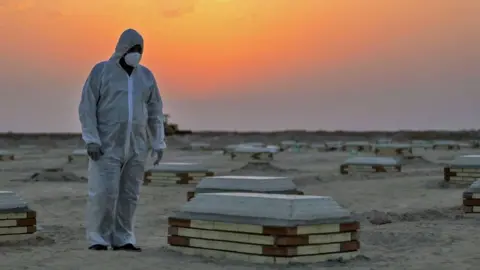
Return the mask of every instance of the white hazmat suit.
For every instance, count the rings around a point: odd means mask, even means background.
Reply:
[[[135,244],[134,225],[134,215],[139,197],[140,186],[143,181],[144,169],[150,143],[154,150],[162,149],[166,147],[164,140],[163,105],[155,79],[151,71],[143,66],[137,64],[130,77],[118,62],[132,46],[139,45],[143,48],[143,37],[133,29],[127,29],[120,37],[113,56],[107,61],[96,64],[92,70],[84,86],[79,107],[79,114],[82,130],[82,138],[86,144],[93,143],[100,145],[104,155],[96,161],[90,159],[88,170],[87,239],[90,245],[119,246],[130,244]],[[151,135],[151,142],[147,141],[147,128]]]

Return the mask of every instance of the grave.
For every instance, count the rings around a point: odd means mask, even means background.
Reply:
[[[255,193],[280,194],[292,194],[303,195],[303,192],[299,191],[291,178],[287,177],[263,176],[238,176],[231,175],[227,176],[216,176],[203,178],[196,187],[194,191],[189,191],[187,194],[187,200],[193,199],[195,194],[206,193],[242,192]]]
[[[208,151],[213,149],[209,143],[199,142],[193,142],[189,144],[189,150],[198,151]]]
[[[480,213],[480,180],[477,180],[470,185],[467,190],[463,192],[463,204],[464,212],[467,213]]]
[[[248,142],[240,144],[242,146],[260,147],[265,147],[266,145],[265,143],[259,142]]]
[[[390,143],[388,144],[376,144],[374,147],[374,151],[375,155],[385,157],[395,157],[412,158],[414,157],[413,152],[412,145],[410,144],[394,143]]]
[[[324,152],[327,151],[327,145],[324,143],[314,143],[310,145],[310,148],[314,149],[320,152]]]
[[[280,147],[282,151],[284,151],[293,147],[298,143],[294,140],[285,140],[280,142]]]
[[[169,162],[167,163],[161,163],[155,166],[145,172],[144,185],[158,185],[185,184],[196,183],[200,179],[207,176],[213,176],[214,173],[200,164],[196,163],[189,163]]]
[[[457,184],[470,184],[480,179],[480,155],[464,155],[455,158],[448,166],[444,167],[444,180],[447,182]]]
[[[292,152],[306,151],[306,150],[310,149],[310,144],[309,144],[305,142],[296,142],[296,144],[290,147],[288,150]]]
[[[459,141],[458,144],[459,149],[465,149],[474,148],[471,142],[461,141]]]
[[[470,147],[471,148],[477,149],[480,148],[480,140],[471,140],[469,141]]]
[[[232,160],[241,160],[246,161],[250,163],[268,163],[273,160],[274,154],[278,152],[278,149],[269,147],[260,147],[242,146],[238,146],[230,152],[230,156]]]
[[[0,161],[16,160],[15,159],[15,155],[12,153],[6,150],[0,150]]]
[[[402,167],[402,163],[401,159],[392,157],[353,157],[346,160],[340,167],[340,174],[363,173],[369,173],[392,172],[400,172]]]
[[[12,191],[0,191],[0,243],[21,241],[30,238],[36,231],[36,212],[30,209],[25,201]]]
[[[233,145],[228,145],[224,147],[223,148],[224,155],[228,155],[226,154],[230,155],[233,152],[235,148],[239,147],[239,145],[235,144],[231,144]]]
[[[169,227],[168,242],[172,249],[186,254],[246,261],[254,263],[270,263],[277,264],[300,263],[313,263],[331,260],[344,260],[353,258],[358,254],[359,246],[358,235],[360,226],[358,221],[354,219],[349,211],[343,208],[330,197],[297,195],[246,193],[203,193],[196,196],[168,219]]]
[[[225,155],[229,155],[233,152],[238,148],[250,148],[254,147],[255,148],[259,148],[266,147],[265,144],[261,143],[244,143],[242,144],[233,144],[225,146],[223,149]],[[276,147],[278,147],[277,145]]]
[[[275,145],[266,145],[265,147],[272,150],[272,151],[279,152],[281,150],[279,146]]]
[[[89,159],[86,149],[75,149],[77,150],[73,150],[71,154],[68,157],[68,162],[71,163],[79,163],[84,162],[88,163]]]
[[[460,145],[459,142],[450,140],[436,140],[432,142],[432,149],[435,150],[458,150],[460,149]]]
[[[342,151],[349,151],[347,152],[354,151],[363,152],[372,150],[371,149],[371,144],[367,141],[353,141],[349,142],[345,142],[342,146]]]
[[[325,144],[326,150],[329,151],[336,151],[341,150],[344,144],[343,142],[339,141],[326,141]]]
[[[390,138],[379,138],[375,140],[375,144],[388,144],[393,143],[393,140]]]
[[[412,148],[417,149],[422,149],[424,150],[431,149],[433,145],[431,144],[433,143],[425,140],[412,140],[411,142]]]

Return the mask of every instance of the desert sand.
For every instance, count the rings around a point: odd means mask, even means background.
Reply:
[[[422,153],[423,158],[409,161],[401,173],[387,173],[358,176],[343,176],[339,174],[339,164],[352,154],[341,152],[320,152],[312,150],[301,152],[283,152],[276,155],[272,166],[245,166],[243,162],[233,161],[219,152],[180,150],[189,142],[198,141],[209,142],[216,146],[253,141],[278,143],[279,139],[259,135],[255,137],[229,136],[204,136],[199,138],[194,135],[179,137],[168,137],[169,148],[164,157],[164,162],[199,162],[212,169],[219,175],[252,175],[293,176],[299,189],[307,194],[331,196],[361,220],[361,255],[354,260],[346,262],[332,262],[307,265],[276,266],[258,265],[226,260],[219,260],[183,255],[170,250],[166,242],[167,230],[167,219],[170,213],[185,204],[187,191],[194,189],[194,185],[182,185],[163,187],[143,185],[137,213],[136,231],[138,244],[145,250],[141,253],[131,253],[119,251],[96,252],[87,250],[84,225],[86,198],[86,164],[67,164],[67,156],[75,149],[82,146],[78,139],[52,140],[10,140],[0,147],[16,153],[16,160],[0,162],[0,190],[15,191],[27,201],[32,209],[37,211],[39,232],[35,239],[15,244],[0,245],[0,269],[43,269],[56,270],[79,269],[158,269],[235,270],[258,269],[383,269],[427,269],[443,270],[462,269],[478,269],[480,236],[480,218],[463,215],[461,208],[463,187],[444,185],[443,180],[443,164],[458,155],[477,152],[472,149],[463,149],[458,151],[428,150]],[[40,172],[49,168],[63,168],[64,172],[46,174]],[[308,142],[319,142],[323,138],[309,138]],[[42,173],[35,178],[30,178],[36,173]]]

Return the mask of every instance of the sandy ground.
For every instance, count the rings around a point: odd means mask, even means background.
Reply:
[[[324,263],[299,266],[270,266],[186,256],[170,251],[166,243],[167,219],[170,213],[185,203],[186,194],[193,186],[156,187],[148,186],[142,187],[140,204],[138,208],[136,230],[139,245],[145,250],[141,253],[87,251],[84,228],[84,215],[86,200],[86,183],[80,179],[86,176],[86,166],[82,164],[66,164],[66,157],[79,143],[73,141],[51,142],[18,142],[5,147],[16,154],[17,161],[0,162],[0,190],[12,190],[22,196],[38,214],[39,232],[36,240],[0,247],[0,269],[47,269],[51,270],[82,269],[185,269],[208,270],[227,269],[231,270],[262,269],[373,269],[434,269],[439,270],[464,269],[478,269],[480,236],[478,232],[480,218],[462,215],[461,208],[463,187],[447,187],[442,184],[442,164],[462,153],[472,153],[472,150],[450,151],[429,151],[422,153],[424,160],[413,161],[404,167],[404,172],[398,173],[361,176],[341,176],[338,172],[338,165],[348,157],[349,153],[328,153],[312,151],[298,153],[286,152],[278,154],[272,167],[249,167],[242,169],[243,163],[230,161],[226,156],[209,152],[195,152],[178,150],[189,138],[174,138],[169,141],[170,148],[166,153],[164,161],[190,161],[199,162],[221,174],[293,176],[299,188],[307,194],[332,196],[340,204],[354,212],[361,219],[361,254],[357,259],[344,263]],[[47,177],[36,181],[27,181],[31,175],[44,169],[60,167],[79,176],[69,180]],[[392,220],[390,224],[374,225],[369,221],[376,216]],[[228,143],[246,141],[240,138],[228,138]]]

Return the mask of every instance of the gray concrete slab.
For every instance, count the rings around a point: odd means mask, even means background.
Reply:
[[[259,142],[247,142],[239,145],[242,145],[256,147],[264,147],[265,145],[265,143]]]
[[[478,180],[474,182],[466,189],[465,193],[480,193],[480,180]]]
[[[366,141],[348,141],[343,144],[346,146],[370,146],[370,142]]]
[[[441,146],[458,146],[459,144],[459,142],[451,140],[436,140],[432,141],[433,146],[434,145]]]
[[[198,163],[191,163],[171,162],[167,162],[165,163],[161,163],[155,166],[148,168],[148,171],[153,172],[166,172],[185,173],[208,172],[209,170],[205,167],[202,165]]]
[[[465,155],[457,157],[450,163],[450,164],[452,168],[480,168],[480,155]]]
[[[298,143],[296,141],[292,140],[284,140],[286,141],[281,141],[280,144],[282,146],[286,146],[286,147],[290,146],[294,146]]]
[[[229,223],[248,224],[264,226],[291,227],[304,225],[327,224],[335,224],[355,221],[351,216],[350,212],[342,207],[330,197],[316,196],[274,194],[246,193],[203,193],[196,196],[182,207],[180,211],[175,212],[171,217],[184,219],[195,220],[216,221]]]
[[[244,145],[240,145],[233,149],[231,152],[236,153],[277,153],[278,151],[278,149],[269,147],[259,147]]]
[[[254,192],[265,193],[288,194],[294,194],[298,191],[296,186],[294,183],[292,178],[286,177],[264,176],[222,176],[206,177],[201,180],[195,189],[195,193],[228,192]]]
[[[86,156],[87,154],[87,150],[85,149],[77,149],[73,151],[72,150],[72,155],[75,156]]]
[[[383,157],[361,156],[356,156],[358,157],[354,157],[348,158],[344,163],[343,161],[343,165],[373,165],[392,166],[397,166],[402,164],[402,160],[400,158],[390,157]]]
[[[211,144],[203,142],[193,142],[189,144],[189,148],[192,150],[203,150],[210,149],[212,148]]]
[[[11,152],[7,150],[0,150],[0,155],[5,156],[12,155],[12,152]]]
[[[28,204],[20,197],[15,193],[11,191],[0,191],[0,213],[1,213],[24,212],[29,210],[28,208]]]
[[[385,148],[392,149],[407,149],[412,148],[412,146],[411,144],[393,143],[390,143],[386,144],[376,144],[373,146],[377,149],[381,149],[382,148],[387,149]]]

